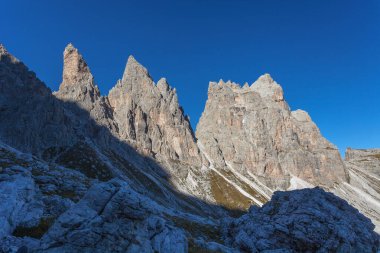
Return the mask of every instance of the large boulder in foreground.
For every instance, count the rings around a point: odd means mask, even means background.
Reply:
[[[228,221],[224,233],[227,244],[243,252],[260,252],[268,250],[276,250],[276,252],[376,252],[379,248],[379,235],[373,231],[374,227],[370,220],[363,215],[356,209],[351,206],[345,201],[317,187],[313,189],[306,189],[284,192],[279,191],[274,194],[271,200],[261,208],[252,207],[249,212],[238,219]]]

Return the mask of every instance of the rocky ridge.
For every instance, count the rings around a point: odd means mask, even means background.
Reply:
[[[241,87],[237,84],[230,82],[209,83],[208,98],[205,109],[197,127],[196,137],[203,147],[205,152],[212,158],[218,168],[230,169],[248,178],[255,176],[268,187],[273,190],[280,189],[284,190],[290,187],[293,179],[298,178],[314,185],[324,186],[328,188],[339,183],[348,181],[343,162],[336,147],[322,137],[317,127],[306,112],[301,110],[291,111],[284,98],[282,88],[267,74],[262,76],[250,86]]]
[[[336,148],[321,136],[318,129],[306,112],[299,110],[291,112],[283,96],[282,88],[268,75],[261,76],[253,85],[241,86],[231,82],[211,83],[205,111],[197,128],[196,140],[188,119],[179,105],[176,92],[163,77],[156,85],[146,69],[133,58],[129,57],[123,76],[107,96],[101,96],[88,66],[79,51],[69,44],[64,51],[63,79],[58,91],[53,93],[19,61],[0,45],[0,138],[4,143],[0,173],[6,180],[0,182],[0,189],[5,189],[3,196],[11,208],[4,211],[4,217],[9,217],[9,211],[24,202],[20,215],[4,219],[4,248],[11,252],[23,245],[39,250],[61,251],[98,248],[104,250],[121,240],[126,243],[113,251],[170,251],[194,249],[211,249],[228,252],[236,251],[235,246],[228,245],[220,235],[220,218],[246,209],[253,204],[260,206],[269,200],[275,190],[304,188],[319,185],[346,199],[376,223],[380,219],[375,210],[379,202],[372,194],[377,182],[366,188],[371,204],[359,197],[361,188],[352,184],[350,167],[342,161]],[[10,182],[19,182],[21,189],[9,196]],[[63,181],[57,179],[67,170],[71,176]],[[36,230],[41,231],[35,240],[29,235]],[[30,155],[21,152],[34,154],[26,160],[17,158],[19,153],[23,157]],[[53,211],[50,202],[63,208]],[[123,231],[132,224],[136,231]],[[127,202],[131,196],[139,202]],[[7,144],[22,151],[13,150]],[[103,236],[97,239],[97,233]],[[140,238],[136,244],[134,238]],[[89,233],[89,237],[81,238]]]
[[[183,110],[179,105],[176,90],[170,87],[165,78],[162,78],[155,84],[145,67],[144,67],[131,55],[128,59],[122,79],[110,90],[108,97],[113,112],[114,118],[119,130],[118,135],[120,139],[126,141],[144,155],[152,157],[168,170],[177,188],[185,192],[196,194],[195,189],[200,187],[197,183],[189,185],[186,181],[194,177],[201,166],[201,157],[198,150],[188,118],[184,114]]]

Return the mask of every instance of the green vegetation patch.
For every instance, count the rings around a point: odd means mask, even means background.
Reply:
[[[54,218],[43,218],[37,226],[33,227],[27,227],[19,226],[13,231],[12,235],[18,237],[25,237],[25,236],[34,238],[39,239],[43,236],[54,222]]]
[[[62,153],[58,156],[56,162],[66,167],[78,170],[90,178],[96,178],[102,181],[107,181],[113,178],[113,174],[106,164],[101,161],[98,157],[97,153],[90,147],[84,143],[78,143],[73,146],[67,149]]]
[[[58,191],[54,191],[44,192],[44,194],[49,195],[57,195],[62,197],[63,198],[67,198],[75,202],[77,202],[78,198],[78,196],[75,191],[71,190],[56,190]]]
[[[135,167],[129,162],[115,153],[113,152],[109,152],[108,155],[117,166],[120,169],[127,174],[128,178],[132,179],[139,184],[150,190],[152,192],[158,197],[165,199],[166,197],[161,188],[152,180],[147,176],[140,170]]]
[[[197,244],[195,242],[194,238],[204,237],[207,241],[211,241],[219,243],[223,243],[222,242],[220,231],[220,228],[217,226],[213,226],[208,224],[204,224],[191,221],[187,219],[175,216],[166,216],[173,221],[176,226],[183,229],[189,233],[188,240],[188,247],[189,253],[211,253],[217,251],[211,251],[207,249],[203,248]]]
[[[204,237],[209,241],[220,242],[218,243],[222,242],[221,237],[220,231],[219,227],[207,224],[198,223],[198,222],[191,221],[187,219],[175,216],[169,216],[168,218],[173,221],[176,226],[182,228],[188,232],[194,237],[200,237],[200,236]]]
[[[188,252],[191,253],[219,253],[219,251],[217,251],[206,249],[201,247],[197,244],[195,242],[193,238],[188,238]]]
[[[380,154],[372,154],[374,155],[370,155],[366,156],[369,157],[376,158],[380,160]]]
[[[16,165],[27,167],[29,166],[29,163],[23,160],[17,158],[15,154],[3,148],[0,148],[0,168],[4,169],[5,168]],[[1,169],[0,172],[1,174]]]
[[[252,204],[252,200],[247,197],[243,195],[233,186],[229,183],[221,176],[212,170],[210,175],[211,185],[211,191],[212,195],[218,204],[219,204],[230,210],[239,210],[243,211],[248,209]]]

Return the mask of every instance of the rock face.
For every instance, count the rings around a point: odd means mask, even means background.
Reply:
[[[380,149],[353,149],[349,148],[346,150],[345,157],[345,161],[347,165],[361,167],[364,172],[370,176],[372,175],[372,178],[377,179],[377,182],[379,182],[380,174]],[[379,188],[378,187],[377,191],[380,192],[380,184],[378,184]]]
[[[306,112],[301,110],[291,111],[284,99],[282,88],[267,74],[262,76],[250,86],[241,87],[237,84],[230,82],[209,83],[208,98],[205,109],[197,127],[196,136],[198,140],[204,148],[204,152],[214,161],[215,167],[222,168],[228,167],[248,178],[256,177],[271,189],[286,189],[290,187],[293,178],[300,179],[314,185],[329,187],[348,180],[343,162],[336,147],[322,137],[317,127]]]
[[[133,191],[125,182],[114,180],[107,183],[97,184],[90,188],[86,194],[77,204],[73,206],[60,216],[46,234],[41,238],[41,251],[46,252],[157,252],[187,252],[187,240],[184,231],[175,227],[174,224],[170,224],[167,220],[160,216],[155,206],[152,206],[151,200],[147,199]]]
[[[19,248],[36,252],[181,252],[187,252],[188,245],[184,230],[179,228],[168,218],[169,212],[150,198],[142,195],[133,190],[130,185],[123,180],[117,179],[104,183],[94,180],[75,170],[46,163],[31,156],[15,150],[0,142],[0,164],[3,169],[0,174],[0,198],[2,202],[0,209],[0,252],[18,252]]]
[[[58,91],[53,93],[60,101],[64,101],[66,107],[68,107],[82,118],[86,118],[80,115],[84,113],[89,113],[88,118],[93,120],[100,126],[105,126],[111,133],[116,134],[117,130],[117,127],[113,121],[112,111],[110,108],[109,103],[107,98],[101,96],[98,88],[95,83],[93,75],[92,75],[88,66],[83,57],[73,45],[69,44],[65,49],[63,54],[64,64],[62,82]]]
[[[376,252],[380,241],[380,236],[373,231],[374,226],[369,219],[362,215],[345,201],[338,198],[331,193],[328,193],[319,188],[307,189],[286,192],[276,192],[273,196],[271,201],[266,204],[261,208],[254,207],[250,209],[248,213],[237,219],[228,221],[227,226],[224,232],[228,244],[242,252],[261,252],[265,251],[290,252]]]
[[[118,136],[120,140],[126,141],[143,155],[151,157],[167,170],[170,176],[171,183],[175,185],[177,189],[185,193],[190,193],[211,201],[213,201],[212,197],[204,193],[204,189],[208,189],[208,183],[200,180],[192,180],[200,175],[200,169],[202,165],[202,160],[188,118],[184,114],[183,110],[179,105],[176,90],[170,87],[165,78],[161,78],[156,85],[145,68],[131,55],[128,59],[123,76],[109,92],[108,99],[113,112],[114,121],[118,127]]]
[[[177,161],[182,163],[200,166],[201,163],[199,153],[188,118],[184,114],[182,109],[179,105],[176,90],[170,87],[165,78],[160,79],[156,86],[149,75],[147,70],[134,59],[131,55],[128,61],[122,78],[110,92],[108,97],[114,112],[114,116],[119,128],[119,132],[120,138],[127,140],[143,153],[154,157],[161,161]]]
[[[372,220],[376,226],[376,231],[380,234],[380,149],[355,149],[347,148],[345,156],[345,162],[347,170],[349,174],[350,180],[349,184],[345,183],[340,185],[333,190],[334,193],[348,201],[352,205],[360,210],[364,214]]]
[[[34,227],[38,224],[43,213],[43,204],[40,192],[38,190],[33,180],[27,175],[22,175],[24,174],[31,173],[21,167],[16,167],[12,169],[6,168],[1,175],[0,194],[0,198],[2,201],[2,207],[0,210],[0,238],[1,238],[13,232],[18,226],[29,227]]]
[[[75,107],[79,107],[89,114],[90,118],[94,120],[96,124],[104,127],[101,135],[105,135],[104,131],[112,133],[118,140],[126,142],[140,153],[153,158],[169,170],[173,183],[184,191],[189,192],[190,190],[182,181],[189,177],[192,170],[201,168],[201,159],[198,148],[195,142],[192,130],[189,122],[178,102],[176,91],[170,87],[164,78],[155,84],[149,75],[147,70],[130,55],[122,78],[110,92],[108,97],[101,97],[89,68],[82,56],[70,43],[64,51],[64,62],[63,79],[58,92],[53,93],[59,100],[75,104],[69,108],[81,117]]]
[[[66,100],[71,100],[76,102],[80,102],[83,107],[88,110],[92,109],[93,104],[100,98],[100,93],[98,87],[94,84],[94,79],[87,64],[80,53],[78,51],[71,43],[65,48],[63,58],[64,58],[63,79],[57,94],[61,99]]]

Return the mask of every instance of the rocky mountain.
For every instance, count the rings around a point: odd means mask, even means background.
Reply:
[[[195,181],[188,183],[187,181],[195,177],[201,166],[201,159],[188,118],[184,114],[183,110],[179,105],[176,90],[170,87],[165,78],[161,78],[157,84],[154,83],[147,70],[135,60],[133,56],[129,56],[123,76],[110,91],[108,97],[118,129],[118,136],[120,140],[126,141],[143,155],[150,156],[168,170],[172,178],[172,182],[177,188],[184,192],[196,194],[194,192],[201,186]]]
[[[336,147],[322,137],[317,127],[306,112],[301,110],[291,111],[283,96],[282,88],[267,74],[262,76],[250,86],[241,87],[237,84],[230,82],[209,83],[208,98],[205,109],[197,127],[196,135],[199,143],[204,147],[202,151],[212,158],[216,167],[235,172],[253,181],[257,179],[273,190],[293,187],[301,180],[311,184],[329,187],[348,180],[344,164]]]
[[[299,250],[283,246],[285,238],[293,238],[295,244],[303,246],[309,240],[318,245],[328,238],[314,238],[320,231],[328,229],[342,244],[327,244],[326,250],[346,249],[349,243],[351,248],[370,252],[378,246],[379,240],[372,224],[344,201],[320,189],[285,192],[280,198],[278,193],[269,201],[276,190],[291,190],[319,186],[343,198],[378,225],[380,220],[377,151],[348,151],[346,161],[342,161],[336,147],[324,139],[305,111],[291,111],[284,99],[282,88],[268,75],[261,76],[254,84],[241,86],[231,82],[210,83],[208,101],[195,135],[173,89],[163,77],[156,84],[147,71],[133,56],[129,57],[122,77],[106,96],[101,95],[89,67],[83,57],[73,45],[69,44],[64,50],[62,82],[58,91],[53,92],[0,44],[0,204],[0,252],[145,252],[195,252],[204,251],[215,252],[259,251],[267,249]],[[261,226],[274,226],[275,221],[264,215],[271,215],[273,207],[280,207],[282,215],[293,217],[285,225],[300,224],[303,210],[316,209],[301,227],[293,228],[268,243],[266,237],[280,233],[275,229],[261,235],[246,231]],[[354,229],[358,236],[348,238],[338,232]],[[337,226],[331,228],[332,221],[326,218],[332,211],[337,213],[334,217]],[[264,207],[253,209],[240,218],[232,218],[243,214],[251,205]],[[251,245],[241,246],[241,238],[252,241]],[[311,225],[313,229],[306,233],[302,230]],[[263,218],[256,221],[252,212]],[[347,217],[353,221],[353,225],[346,224]],[[309,198],[316,201],[302,201]]]
[[[265,74],[250,86],[246,84],[242,86],[232,82],[210,82],[208,92],[208,99],[203,113],[197,127],[196,135],[199,147],[204,155],[210,162],[212,170],[231,181],[239,192],[224,197],[222,203],[229,199],[243,198],[246,204],[238,207],[247,207],[253,204],[263,205],[275,190],[292,190],[319,186],[338,195],[360,210],[376,224],[376,231],[380,232],[380,219],[379,178],[380,168],[377,156],[379,150],[375,149],[366,151],[348,150],[346,154],[346,161],[342,160],[336,147],[324,138],[307,112],[300,110],[291,111],[285,100],[281,86],[274,81],[269,75]]]

